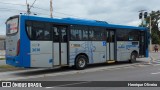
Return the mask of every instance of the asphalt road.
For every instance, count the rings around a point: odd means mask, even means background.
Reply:
[[[0,88],[0,90],[46,90],[92,90],[159,90],[160,88],[158,87],[93,87],[97,85],[91,81],[147,81],[160,81],[160,66],[159,53],[151,53],[153,57],[152,58],[154,63],[148,63],[147,59],[139,59],[139,61],[137,63],[131,64],[124,62],[125,63],[111,64],[107,64],[109,65],[104,64],[92,65],[87,68],[88,69],[82,70],[74,70],[70,68],[56,69],[37,69],[27,70],[12,72],[1,73],[0,78],[0,80],[5,81],[3,80],[28,81],[82,81],[82,83],[81,82],[77,84],[76,82],[68,84],[69,83],[55,83],[56,85],[54,86],[50,85],[49,87],[37,88]],[[80,87],[81,86],[86,86],[88,85],[94,86],[92,87]],[[60,87],[60,86],[64,86],[65,87]],[[86,82],[83,83],[83,80],[84,81]],[[72,87],[67,87],[70,86]],[[80,86],[78,87],[75,86]]]
[[[123,67],[120,67],[112,66],[113,68],[94,70],[98,68],[91,69],[89,68],[85,70],[79,71],[79,73],[73,73],[73,71],[71,70],[62,71],[62,72],[63,74],[55,76],[54,77],[54,73],[52,76],[48,76],[33,78],[33,77],[29,79],[19,79],[19,81],[88,81],[85,83],[79,83],[78,86],[81,86],[90,85],[92,81],[147,81],[160,81],[160,65],[158,64],[146,65],[140,64],[142,65],[135,64],[137,65],[133,65],[127,66],[123,65]],[[135,87],[74,87],[78,85],[75,83],[68,84],[62,83],[61,83],[56,86],[63,86],[65,87],[60,87],[52,86],[45,88],[46,87],[40,88],[23,88],[23,90],[29,90],[27,89],[34,90],[76,90],[74,89],[79,90],[117,90],[138,90],[151,90],[151,89],[155,90],[159,90],[160,88],[156,87],[139,87],[141,88]],[[22,90],[22,88],[12,88],[11,90]],[[5,90],[9,90],[11,89],[9,88],[0,88],[0,90],[2,89]],[[34,74],[39,72],[35,71],[32,71],[33,75],[36,75]],[[67,74],[63,73],[63,72],[67,72],[66,71],[71,72]],[[28,76],[30,74],[31,74],[31,72],[29,73],[28,71]],[[20,73],[23,74],[27,74],[27,73]],[[68,86],[73,86],[71,87],[66,87]],[[44,73],[46,73],[45,71]]]

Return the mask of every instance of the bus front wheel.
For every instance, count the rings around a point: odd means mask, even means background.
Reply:
[[[75,69],[81,70],[86,68],[87,64],[87,57],[83,55],[78,55],[75,62]]]
[[[130,58],[129,62],[132,63],[136,62],[137,54],[133,52],[130,57]]]

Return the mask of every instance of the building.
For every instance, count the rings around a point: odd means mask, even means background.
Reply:
[[[5,35],[0,35],[0,50],[5,50]]]

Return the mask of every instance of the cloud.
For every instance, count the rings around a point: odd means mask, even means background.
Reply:
[[[117,24],[130,25],[134,26],[138,26],[140,22],[140,21],[138,18],[139,11],[143,9],[148,11],[149,12],[153,10],[155,11],[160,9],[160,4],[159,6],[160,0],[124,0],[126,1],[122,0],[53,0],[53,16],[55,17],[62,18],[69,17],[80,18],[97,20],[106,21],[110,23]],[[0,2],[11,3],[15,4],[19,4],[21,5],[16,5],[4,4],[0,3],[0,26],[0,30],[1,30],[0,34],[5,34],[5,25],[4,23],[7,18],[16,14],[18,14],[21,12],[26,12],[26,6],[22,6],[27,2],[25,2],[26,0],[5,0],[7,1],[0,0]],[[36,0],[36,1],[33,8],[32,7],[31,11],[38,14],[38,16],[49,17],[50,13],[50,6],[49,4],[50,0]],[[34,0],[27,0],[29,4],[31,5],[32,4]]]

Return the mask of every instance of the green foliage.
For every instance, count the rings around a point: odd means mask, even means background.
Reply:
[[[5,60],[5,58],[0,58],[0,60]]]
[[[152,40],[152,43],[155,44],[160,44],[160,38],[158,34],[154,33],[153,32],[151,36]]]
[[[152,43],[155,44],[160,44],[160,32],[158,28],[159,26],[158,25],[160,22],[159,23],[160,19],[160,10],[156,11],[152,11],[150,14],[150,16],[149,16],[145,19],[146,21],[146,25],[145,26],[149,28],[150,18],[151,15],[151,28],[152,26],[151,33]],[[142,24],[138,25],[141,26],[142,26]]]

